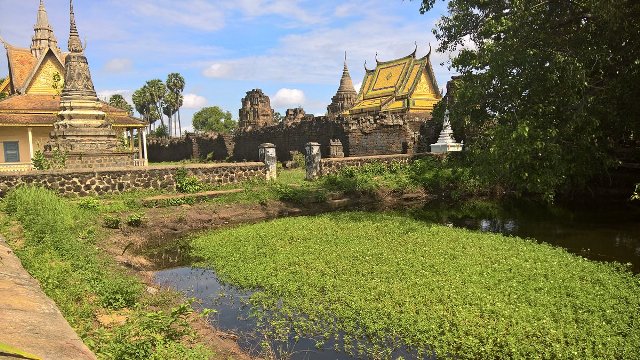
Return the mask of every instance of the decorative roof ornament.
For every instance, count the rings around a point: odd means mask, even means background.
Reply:
[[[62,102],[72,99],[83,98],[93,101],[98,101],[97,97],[90,73],[88,61],[84,53],[84,48],[80,39],[79,33],[76,25],[73,4],[73,0],[70,0],[70,32],[68,44],[68,48],[71,53],[67,57],[65,63],[65,77],[64,88],[62,92]]]
[[[432,49],[430,41],[429,44],[429,51],[427,55],[427,59],[428,57],[429,59],[432,52]]]
[[[412,55],[415,59],[417,52],[418,48],[418,44],[417,41],[413,42],[415,43],[415,48],[413,53],[412,54]]]

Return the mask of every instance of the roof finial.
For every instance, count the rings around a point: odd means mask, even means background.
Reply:
[[[429,43],[429,51],[427,55],[427,58],[429,58],[432,52],[432,49],[430,41]]]
[[[379,63],[378,56],[378,52],[376,52],[375,57],[376,62]]]
[[[347,59],[347,51],[345,51],[345,55],[344,60],[345,65],[346,65]]]
[[[68,50],[73,53],[83,53],[83,47],[80,39],[75,20],[75,17],[73,5],[73,0],[70,0],[70,34],[68,46]]]
[[[418,44],[416,40],[414,43],[415,44],[415,48],[413,54],[412,54],[415,59],[415,56],[417,52],[418,48]]]

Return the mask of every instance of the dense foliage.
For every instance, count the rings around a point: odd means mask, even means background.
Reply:
[[[449,103],[454,128],[461,128],[476,173],[489,184],[496,184],[520,193],[532,193],[551,200],[557,192],[579,188],[594,175],[603,173],[618,160],[616,149],[626,145],[637,146],[640,130],[640,46],[640,3],[632,0],[511,1],[505,0],[449,0],[448,13],[439,20],[434,31],[440,44],[439,51],[453,53],[452,66],[462,75],[454,88],[454,100]],[[422,12],[431,10],[436,0],[423,0]]]
[[[126,100],[121,94],[113,94],[109,99],[109,105],[113,106],[113,107],[127,111],[130,115],[133,114],[133,108]]]
[[[132,97],[136,110],[150,126],[160,119],[161,126],[165,126],[167,131],[167,136],[180,135],[182,131],[180,115],[179,109],[183,106],[184,100],[183,92],[185,87],[185,79],[178,73],[172,73],[168,75],[166,83],[159,79],[155,79],[147,81],[144,86],[133,93]],[[165,125],[163,114],[167,116],[168,124]]]
[[[51,192],[40,188],[24,187],[12,191],[4,201],[4,210],[23,226],[25,242],[15,249],[25,268],[40,282],[45,293],[55,301],[65,317],[92,350],[102,359],[208,359],[209,353],[201,347],[184,345],[192,338],[192,331],[185,320],[191,311],[189,306],[179,306],[170,311],[159,310],[150,312],[143,309],[147,306],[158,306],[143,297],[143,285],[134,277],[117,268],[113,262],[102,255],[96,246],[95,207],[90,201],[81,202],[82,206],[75,206]],[[101,314],[119,314],[125,319],[121,324],[103,325],[96,320]]]
[[[439,226],[392,214],[343,213],[313,217],[290,218],[206,234],[192,240],[194,255],[203,258],[202,266],[212,266],[222,280],[244,288],[258,289],[250,300],[263,325],[277,338],[287,339],[290,334],[313,336],[320,342],[343,335],[339,344],[360,357],[388,358],[392,349],[404,346],[422,355],[434,352],[441,358],[476,359],[518,358],[635,359],[640,356],[640,279],[618,265],[592,262],[558,248],[521,239]]]
[[[217,106],[212,107],[206,107],[195,113],[193,117],[193,126],[196,131],[204,132],[229,133],[235,129],[237,125],[235,121],[232,118],[232,113],[223,110]]]

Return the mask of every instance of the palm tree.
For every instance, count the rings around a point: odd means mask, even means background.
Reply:
[[[160,119],[162,125],[164,126],[163,109],[163,104],[165,97],[167,93],[167,88],[163,82],[159,79],[155,79],[146,82],[145,86],[147,89],[148,94],[151,105]]]
[[[166,84],[169,92],[175,94],[176,103],[177,107],[177,121],[179,129],[178,135],[182,134],[180,114],[180,107],[182,107],[184,99],[182,94],[185,88],[185,79],[181,74],[177,73],[172,73],[168,75]]]
[[[113,107],[127,111],[130,116],[133,112],[133,108],[125,99],[122,95],[118,94],[115,94],[110,97],[109,101],[109,105],[113,106]]]

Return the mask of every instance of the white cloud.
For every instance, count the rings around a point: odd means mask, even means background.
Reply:
[[[190,94],[184,94],[184,101],[183,106],[187,109],[199,109],[207,105],[208,101],[205,97],[195,94],[188,93]]]
[[[203,31],[213,32],[225,27],[225,19],[224,12],[216,2],[210,2],[203,0],[183,0],[179,1],[167,0],[148,0],[124,1],[120,3],[125,3],[132,7],[137,13],[150,19],[157,23],[179,25]]]
[[[129,90],[110,90],[106,89],[108,90],[103,90],[97,91],[97,94],[98,98],[104,101],[108,102],[111,96],[118,94],[122,95],[129,104],[133,105],[132,97],[133,91]]]
[[[232,68],[229,64],[223,63],[214,63],[209,66],[203,71],[203,75],[207,77],[216,78],[224,78],[232,72]]]
[[[362,82],[357,82],[359,83],[355,83],[354,87],[357,92],[359,92],[362,86]]]
[[[293,89],[283,88],[278,90],[276,94],[272,97],[271,102],[273,107],[278,108],[286,108],[294,107],[303,106],[306,101],[305,95],[303,91],[298,89]]]
[[[130,71],[133,67],[133,63],[132,60],[125,58],[116,58],[107,62],[104,67],[105,70],[112,73],[122,73]]]

